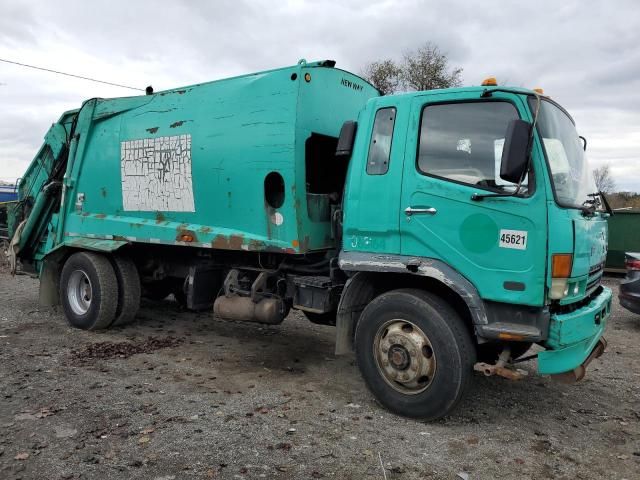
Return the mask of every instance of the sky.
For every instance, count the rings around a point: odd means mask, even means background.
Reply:
[[[463,85],[478,85],[485,77],[494,76],[503,84],[532,88],[539,87],[573,114],[579,133],[588,139],[588,156],[593,168],[609,164],[618,190],[640,192],[640,4],[639,0],[525,1],[493,2],[466,0],[432,1],[304,1],[220,0],[179,2],[159,0],[28,1],[0,0],[0,58],[142,88],[152,84],[155,91],[293,64],[300,60],[336,59],[337,67],[359,73],[366,63],[385,58],[400,60],[404,52],[433,41],[449,58],[451,66],[463,68]],[[42,137],[63,111],[78,107],[86,98],[128,96],[135,91],[0,63],[0,179],[13,180],[23,173],[42,143]]]

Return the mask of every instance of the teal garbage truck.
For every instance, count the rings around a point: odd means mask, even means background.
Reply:
[[[383,96],[364,79],[335,67],[334,61],[300,62],[293,66],[133,97],[89,100],[54,123],[19,185],[19,200],[12,215],[11,265],[40,277],[40,301],[46,305],[61,304],[71,326],[94,331],[133,321],[143,296],[158,300],[173,294],[187,309],[212,309],[217,318],[279,325],[293,308],[315,323],[335,326],[337,355],[354,351],[363,379],[380,403],[398,414],[430,420],[444,416],[457,405],[475,374],[520,378],[517,360],[536,343],[537,372],[572,381],[583,377],[586,365],[605,350],[603,334],[611,310],[611,290],[600,284],[608,245],[605,202],[597,191],[573,119],[559,104],[539,91],[502,87],[489,80],[478,86]]]

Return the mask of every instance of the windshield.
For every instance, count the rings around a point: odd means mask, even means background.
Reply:
[[[565,207],[580,208],[594,203],[594,194],[597,190],[592,173],[585,155],[582,141],[579,137],[572,119],[560,108],[550,101],[542,99],[540,106],[537,122],[538,135],[542,140],[548,163],[554,188],[556,200],[558,204]],[[536,98],[530,98],[531,109],[535,112],[537,102]]]

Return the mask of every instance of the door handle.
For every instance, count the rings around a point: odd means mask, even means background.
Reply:
[[[434,215],[438,212],[437,211],[436,209],[432,207],[424,208],[417,208],[407,207],[404,211],[405,215],[410,216],[418,214]]]

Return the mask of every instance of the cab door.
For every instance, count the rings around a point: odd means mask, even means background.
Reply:
[[[481,98],[477,91],[462,94],[428,94],[414,98],[412,103],[405,152],[400,218],[401,254],[438,259],[459,272],[475,285],[483,299],[540,306],[543,302],[546,252],[547,218],[542,176],[530,171],[518,196],[482,198],[482,195],[514,193],[516,186],[499,178],[499,167],[506,129],[510,120],[521,118],[531,121],[526,105],[516,96],[494,92],[490,99]]]

